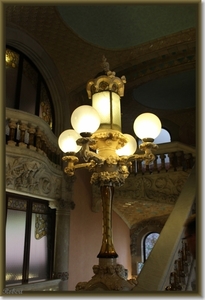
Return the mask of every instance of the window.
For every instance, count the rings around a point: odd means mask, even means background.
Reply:
[[[137,265],[137,274],[139,275],[143,267],[145,262],[148,258],[159,236],[159,233],[155,232],[151,232],[153,233],[148,233],[142,240],[143,251],[143,255],[142,262],[138,262]]]
[[[143,248],[144,252],[144,261],[146,261],[156,242],[159,236],[159,233],[149,233],[144,239]]]
[[[22,53],[15,49],[11,47],[7,47],[5,56],[6,66],[6,107],[12,108],[20,110],[36,115],[40,117],[49,124],[50,128],[54,131],[54,111],[51,96],[48,89],[46,84],[42,76],[37,68],[31,61],[31,60]]]
[[[50,279],[53,278],[52,277],[54,242],[55,214],[55,210],[48,208],[48,202],[37,199],[32,199],[20,196],[15,196],[7,195],[7,208],[6,231],[6,285],[26,283]]]

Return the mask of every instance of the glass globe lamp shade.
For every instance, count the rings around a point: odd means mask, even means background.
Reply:
[[[141,140],[148,139],[153,139],[153,140],[160,134],[161,128],[161,122],[159,118],[155,115],[151,113],[143,113],[136,118],[134,122],[133,127],[135,133]]]
[[[58,143],[60,148],[64,153],[71,152],[78,152],[81,148],[81,146],[78,146],[76,143],[77,139],[81,138],[81,137],[76,131],[72,129],[68,129],[68,130],[63,131],[60,135],[58,139]]]
[[[86,133],[91,133],[95,132],[98,128],[100,124],[100,118],[98,113],[92,106],[86,105],[82,105],[74,110],[71,116],[71,123],[76,132],[81,133],[88,132]]]
[[[109,91],[101,91],[92,95],[92,104],[93,108],[95,108],[99,114],[100,118],[100,128],[104,129],[105,128],[117,130],[121,131],[121,114],[120,97],[117,93]]]
[[[135,152],[137,148],[137,144],[136,139],[132,136],[128,134],[123,134],[128,140],[128,142],[121,148],[117,150],[116,149],[116,153],[120,156],[124,156],[123,155],[127,156],[131,155]]]

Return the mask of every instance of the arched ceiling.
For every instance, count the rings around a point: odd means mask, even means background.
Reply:
[[[195,107],[196,85],[195,81],[196,81],[196,70],[190,70],[188,71],[171,75],[158,79],[149,82],[145,85],[140,86],[136,89],[133,90],[134,98],[141,104],[151,108],[165,109],[170,110],[174,109],[177,110],[185,109]],[[147,97],[147,88],[149,91],[150,97]]]
[[[60,16],[67,26],[73,30],[81,39],[97,47],[113,50],[120,50],[130,48],[183,30],[197,27],[198,19],[198,7],[194,4],[156,4],[84,4],[56,6]],[[189,70],[181,73],[173,74],[142,85],[133,89],[133,97],[141,104],[152,108],[177,110],[195,106],[195,97],[196,85],[195,81],[196,75],[194,70]]]
[[[129,48],[176,32],[197,26],[197,9],[196,5],[190,4],[183,5],[175,4],[155,4],[84,4],[57,6],[57,9],[65,23],[81,38],[88,42],[96,46],[113,50]]]

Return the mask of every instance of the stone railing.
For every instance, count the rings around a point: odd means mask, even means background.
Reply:
[[[187,278],[183,278],[184,274],[180,273],[180,278],[173,279],[171,275],[178,275],[172,272],[178,272],[179,270],[175,264],[181,262],[181,254],[182,244],[181,240],[183,236],[184,224],[193,208],[195,207],[196,193],[196,172],[195,167],[193,167],[185,184],[170,215],[165,224],[156,243],[149,256],[138,277],[138,285],[132,290],[138,292],[173,291],[188,290],[189,273],[192,272],[189,265],[186,271]],[[190,258],[186,258],[186,263],[191,264]],[[184,271],[184,267],[180,266],[180,271]],[[187,280],[182,282],[183,279]]]
[[[130,172],[135,174],[140,173],[142,174],[166,172],[171,171],[184,171],[191,170],[195,163],[195,151],[196,153],[195,147],[189,146],[179,142],[172,142],[168,143],[163,143],[158,145],[159,147],[154,153],[156,157],[155,161],[151,164],[147,166],[141,161],[135,161],[132,165]],[[139,150],[137,150],[136,153],[143,153]]]
[[[31,149],[48,157],[48,158],[52,163],[60,165],[61,163],[61,152],[58,145],[57,137],[54,135],[49,126],[44,120],[37,116],[18,110],[6,108],[6,129],[5,127],[6,135],[6,144],[11,146]]]
[[[167,280],[168,284],[165,289],[167,291],[187,291],[191,290],[191,284],[192,278],[194,281],[194,261],[192,257],[190,252],[188,251],[186,242],[183,242],[183,239],[181,245],[180,243],[178,251],[175,255],[175,259],[172,268],[172,270]]]

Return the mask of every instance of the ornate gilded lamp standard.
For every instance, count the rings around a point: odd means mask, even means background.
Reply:
[[[68,162],[67,166],[64,170],[67,175],[72,176],[76,168],[87,168],[92,172],[91,183],[99,186],[101,193],[103,213],[103,228],[102,243],[100,251],[97,257],[99,258],[99,265],[94,266],[93,270],[95,274],[90,281],[83,285],[77,284],[77,289],[91,290],[95,289],[108,290],[130,290],[134,287],[133,283],[126,280],[125,270],[122,265],[117,264],[116,260],[118,256],[113,245],[112,230],[112,207],[114,187],[123,185],[126,179],[129,175],[129,167],[134,160],[143,160],[148,164],[156,158],[151,151],[159,146],[152,143],[161,131],[161,123],[157,116],[150,113],[146,113],[137,117],[134,123],[134,130],[137,136],[142,139],[142,143],[139,148],[145,152],[141,154],[133,154],[136,150],[136,141],[132,136],[121,133],[121,118],[120,99],[124,94],[124,85],[126,81],[124,76],[120,78],[115,76],[115,72],[111,72],[105,58],[103,58],[104,69],[107,74],[91,80],[87,84],[87,91],[89,99],[92,99],[92,106],[83,105],[77,108],[73,113],[71,117],[71,123],[74,129],[64,131],[59,137],[59,145],[62,151],[67,154],[62,159]],[[78,155],[83,159],[83,163],[79,163],[79,158],[74,154],[79,151]]]

